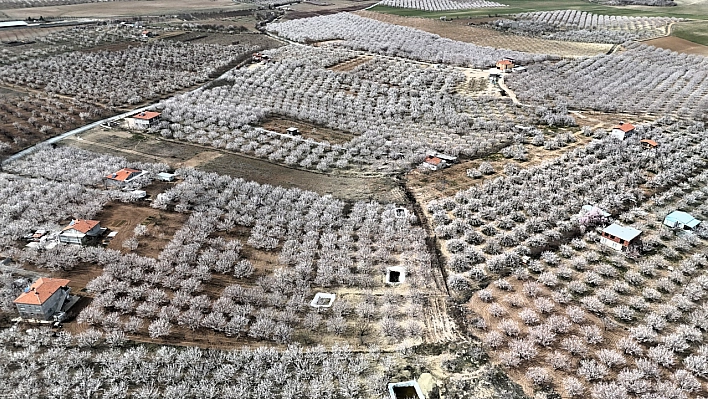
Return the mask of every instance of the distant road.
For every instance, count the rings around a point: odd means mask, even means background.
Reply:
[[[4,165],[13,161],[21,158],[33,152],[40,146],[47,144],[52,144],[60,141],[66,138],[83,132],[94,128],[102,124],[115,121],[146,110],[155,106],[154,104],[146,106],[129,111],[98,121],[89,124],[75,129],[36,144],[13,155],[4,160],[2,163]]]

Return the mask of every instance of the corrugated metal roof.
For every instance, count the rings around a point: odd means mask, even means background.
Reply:
[[[617,224],[613,224],[605,228],[602,232],[616,237],[617,237],[626,241],[630,241],[640,235],[643,231],[630,227],[622,226]]]
[[[8,21],[4,22],[0,22],[0,28],[16,27],[27,26],[28,26],[28,23],[24,21]]]
[[[675,221],[684,225],[688,226],[692,228],[696,227],[702,221],[696,219],[691,215],[685,212],[681,211],[674,211],[667,215],[665,220]]]

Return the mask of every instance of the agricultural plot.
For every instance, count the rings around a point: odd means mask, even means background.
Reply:
[[[257,341],[321,343],[343,341],[356,343],[421,341],[429,327],[417,309],[440,291],[422,230],[415,217],[406,210],[371,202],[345,203],[334,198],[300,190],[275,187],[189,169],[177,170],[182,181],[156,196],[150,205],[157,210],[188,215],[156,257],[139,256],[135,251],[156,232],[151,224],[117,226],[135,233],[123,243],[130,253],[96,247],[59,246],[44,250],[14,247],[14,241],[26,231],[39,227],[55,228],[70,214],[85,218],[99,217],[108,201],[131,202],[130,192],[100,189],[102,177],[121,166],[120,158],[101,156],[67,146],[54,150],[42,150],[9,165],[9,171],[44,177],[35,179],[5,177],[4,204],[32,203],[31,210],[6,206],[3,248],[19,263],[69,272],[82,263],[98,264],[104,272],[85,286],[93,296],[92,303],[81,312],[77,322],[105,329],[106,333],[120,331],[138,339],[159,339],[164,342],[194,340],[208,332],[226,337],[230,342]],[[324,306],[313,299],[318,292],[336,294],[334,303]],[[166,165],[128,165],[156,172]],[[47,200],[62,204],[60,208],[46,209]],[[144,186],[150,184],[149,177],[138,182]],[[33,194],[17,192],[23,186]],[[84,203],[71,203],[80,197]],[[33,209],[44,209],[38,216]],[[45,192],[38,190],[44,184]]]
[[[566,102],[570,107],[606,111],[618,111],[636,113],[671,113],[678,116],[698,118],[705,118],[708,107],[708,59],[702,56],[682,54],[635,43],[628,45],[624,51],[582,60],[565,60],[555,64],[530,65],[528,75],[522,77],[513,75],[506,80],[507,84],[517,95],[521,101],[542,102]],[[628,74],[628,67],[634,72]],[[685,67],[692,64],[692,68]]]
[[[69,100],[56,96],[50,95],[17,93],[17,95],[0,99],[0,153],[7,152],[15,152],[59,133],[82,125],[91,120],[96,120],[108,113],[104,108],[84,103],[78,100]]]
[[[562,57],[585,57],[606,53],[613,47],[607,44],[553,40],[533,35],[512,34],[504,32],[505,28],[494,26],[493,28],[476,25],[469,25],[469,21],[465,19],[456,19],[449,21],[443,21],[432,18],[413,18],[362,10],[355,14],[365,17],[378,20],[386,23],[410,27],[421,30],[450,39],[474,44],[478,46],[486,46],[517,51],[523,51],[527,53],[544,54]]]
[[[664,28],[671,23],[680,21],[683,19],[668,17],[636,17],[604,15],[595,14],[584,11],[572,10],[559,10],[555,11],[548,11],[524,13],[516,15],[517,19],[537,22],[554,26],[571,27],[576,27],[582,29],[605,29],[635,32],[633,31],[658,30]]]
[[[466,0],[384,0],[377,4],[393,7],[417,9],[419,10],[430,11],[459,10],[477,8],[504,7],[506,5],[497,2],[482,0],[464,1]]]
[[[399,170],[423,159],[431,149],[457,155],[472,156],[488,153],[510,144],[514,123],[531,123],[538,118],[527,109],[513,106],[508,99],[477,97],[453,94],[465,79],[462,73],[453,68],[418,65],[400,60],[375,59],[360,65],[348,72],[339,73],[320,67],[352,58],[353,52],[334,49],[287,46],[270,53],[277,62],[231,71],[226,77],[223,85],[166,100],[160,106],[164,120],[157,130],[163,136],[237,151],[289,165],[325,171],[352,167],[388,171]],[[346,143],[335,144],[254,128],[274,114],[283,116],[350,133],[355,137]],[[282,56],[293,51],[298,51],[298,58],[290,59]]]
[[[35,60],[22,62],[0,67],[0,80],[10,84],[23,85],[53,93],[73,96],[83,101],[96,102],[112,106],[140,103],[205,81],[219,70],[241,59],[255,48],[239,46],[198,45],[164,41],[156,41],[137,47],[113,52],[103,51],[94,53],[76,52],[54,56],[40,61]]]
[[[131,0],[0,0],[0,9],[25,8],[37,7],[56,6],[88,3],[112,1],[133,1]]]
[[[338,40],[338,45],[355,50],[362,50],[379,54],[409,58],[414,60],[480,68],[493,66],[500,58],[509,57],[522,62],[540,61],[551,58],[546,55],[528,53],[517,51],[502,50],[449,40],[417,29],[389,24],[348,13],[340,13],[333,15],[309,18],[269,24],[267,28],[270,32],[275,33],[288,39],[303,43],[308,43]]]
[[[43,58],[62,53],[73,51],[83,50],[105,46],[112,46],[121,45],[126,47],[131,44],[136,45],[146,40],[140,35],[143,29],[120,25],[108,25],[106,26],[88,27],[86,26],[60,29],[56,30],[49,28],[33,29],[28,32],[24,30],[18,31],[13,30],[0,32],[1,36],[5,42],[18,41],[24,42],[26,44],[14,46],[4,46],[0,52],[0,65],[14,63],[39,58]]]
[[[7,398],[61,396],[72,397],[83,395],[106,398],[124,397],[128,394],[137,397],[214,397],[232,399],[256,397],[311,398],[346,397],[377,398],[386,393],[386,383],[390,375],[399,372],[399,365],[406,359],[401,353],[383,353],[377,348],[357,353],[348,345],[320,346],[309,348],[293,345],[283,350],[272,348],[243,348],[238,350],[162,347],[139,345],[126,346],[126,336],[117,332],[104,335],[96,329],[73,335],[65,330],[55,334],[51,329],[42,327],[26,333],[13,327],[0,331],[0,352],[7,367],[0,368],[0,389],[10,393]],[[22,378],[21,372],[28,356],[38,358],[33,365],[38,377],[30,379]],[[78,363],[64,364],[61,368],[56,365],[64,363],[68,354],[82,360]]]
[[[663,217],[674,209],[684,209],[704,218],[708,212],[702,200],[706,195],[708,174],[704,172],[706,149],[702,144],[703,124],[664,120],[658,124],[641,127],[637,136],[654,138],[662,146],[647,150],[636,140],[601,139],[567,153],[553,161],[528,169],[505,169],[506,175],[428,205],[427,210],[435,224],[437,236],[443,239],[449,274],[448,283],[457,300],[468,304],[468,328],[483,337],[492,357],[507,368],[511,376],[529,392],[554,390],[568,397],[638,397],[651,392],[670,392],[671,397],[694,397],[704,391],[703,352],[705,269],[708,263],[704,253],[708,233],[704,227],[695,233],[679,234],[662,226]],[[598,243],[598,231],[610,221],[578,216],[581,206],[589,202],[617,216],[618,222],[643,231],[640,245],[630,248],[625,256]]]

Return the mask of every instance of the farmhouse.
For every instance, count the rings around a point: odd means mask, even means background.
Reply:
[[[620,123],[619,125],[613,126],[611,131],[610,136],[614,137],[620,140],[624,140],[627,137],[634,133],[635,127],[634,125],[627,123]]]
[[[508,59],[502,59],[496,63],[496,67],[503,72],[512,72],[514,67],[514,64],[512,60]]]
[[[665,218],[663,222],[666,226],[673,228],[682,229],[693,229],[697,227],[701,222],[700,220],[696,219],[688,213],[681,211],[676,210],[668,214]]]
[[[436,171],[437,170],[444,169],[447,165],[445,161],[444,162],[441,158],[434,156],[427,156],[423,162],[421,166],[430,170]]]
[[[629,227],[622,226],[618,224],[613,223],[602,231],[600,239],[600,243],[610,247],[618,251],[621,251],[627,248],[642,232],[642,231]]]
[[[96,220],[74,219],[69,225],[65,227],[59,235],[59,241],[63,243],[83,245],[94,239],[100,235],[102,231],[100,226],[100,222]]]
[[[104,181],[108,184],[120,186],[124,186],[125,185],[137,177],[142,175],[144,172],[141,170],[129,168],[123,168],[109,175],[105,176]]]
[[[46,278],[42,277],[26,288],[22,294],[14,300],[14,302],[21,317],[27,319],[50,320],[54,314],[60,311],[69,295],[70,289],[68,286],[71,280],[63,279]]]
[[[144,111],[125,119],[128,124],[128,128],[132,129],[141,130],[145,130],[156,125],[159,121],[161,113],[157,112],[149,111]]]
[[[641,139],[640,142],[644,148],[651,149],[651,148],[655,148],[659,145],[658,144],[656,141],[649,139]]]

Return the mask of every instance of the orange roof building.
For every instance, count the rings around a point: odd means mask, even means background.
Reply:
[[[504,60],[501,60],[496,63],[496,67],[502,71],[510,71],[514,68],[514,63],[510,60],[506,59],[502,59]]]
[[[93,237],[98,237],[101,233],[100,222],[96,220],[76,219],[71,222],[68,226],[64,227],[59,235],[59,241],[63,243],[83,245]]]
[[[445,168],[447,164],[444,160],[436,156],[430,155],[428,155],[424,160],[422,166],[428,169],[433,170],[437,170]]]
[[[611,136],[621,140],[624,140],[627,136],[632,134],[635,130],[635,126],[629,123],[621,123],[612,127],[610,134]]]
[[[158,124],[161,115],[159,112],[149,111],[143,111],[126,119],[128,126],[131,129],[145,130]]]
[[[122,183],[126,183],[136,177],[143,173],[142,170],[135,169],[129,168],[123,168],[118,171],[106,176],[105,178],[111,180]]]
[[[646,147],[649,148],[654,148],[658,146],[658,144],[655,140],[649,139],[643,139],[639,141],[642,144]]]
[[[42,277],[37,280],[18,297],[13,301],[15,304],[21,317],[31,319],[49,320],[56,312],[60,311],[69,293],[70,289],[68,286],[70,280],[64,279],[46,278]]]

